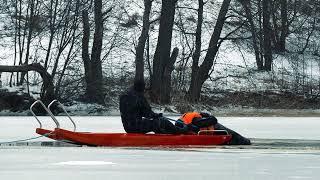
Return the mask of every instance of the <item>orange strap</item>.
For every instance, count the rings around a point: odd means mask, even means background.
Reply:
[[[180,118],[185,124],[189,124],[193,122],[191,121],[195,118],[201,118],[203,117],[199,114],[201,113],[195,112],[186,112],[188,113],[184,113]]]

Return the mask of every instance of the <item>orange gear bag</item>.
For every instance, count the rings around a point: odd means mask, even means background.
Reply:
[[[191,124],[193,119],[196,118],[201,118],[203,117],[199,114],[201,113],[195,112],[186,112],[188,113],[184,113],[179,119],[180,119],[186,124]]]

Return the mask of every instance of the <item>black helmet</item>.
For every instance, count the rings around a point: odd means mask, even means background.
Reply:
[[[140,92],[144,92],[145,88],[145,84],[144,80],[135,80],[134,83],[133,87],[135,91]]]

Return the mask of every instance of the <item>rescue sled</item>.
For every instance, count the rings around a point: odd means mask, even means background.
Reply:
[[[46,107],[41,101],[37,101],[31,105],[30,109],[32,113],[40,125],[40,128],[36,128],[36,133],[47,137],[56,140],[63,141],[75,144],[93,146],[102,146],[125,147],[143,147],[166,146],[170,147],[189,146],[207,146],[229,144],[227,143],[231,140],[231,136],[224,130],[225,134],[217,133],[219,131],[201,131],[197,134],[193,135],[184,135],[162,134],[149,134],[127,133],[107,133],[85,132],[76,132],[76,125],[72,119],[63,107],[61,103],[56,100],[54,100]],[[43,129],[41,123],[35,114],[32,110],[33,106],[38,103],[41,104],[54,121],[57,127],[53,130]],[[59,122],[56,118],[51,112],[50,108],[53,103],[58,103],[62,108],[69,118],[72,123],[74,127],[73,131],[68,130],[60,128]]]

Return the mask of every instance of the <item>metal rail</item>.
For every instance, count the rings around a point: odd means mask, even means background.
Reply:
[[[217,132],[223,132],[227,134],[225,135],[229,135],[228,131],[224,130],[200,130],[198,133],[198,135],[201,135],[201,133],[205,133],[212,132],[212,133]]]
[[[66,114],[71,122],[72,122],[74,129],[75,132],[76,130],[76,124],[75,123],[69,114],[65,109],[63,105],[64,104],[62,104],[57,100],[53,100],[48,106],[49,111],[51,111],[51,109],[50,109],[53,104],[56,103],[61,106],[61,107],[64,112],[65,114],[66,112]]]
[[[58,121],[52,113],[44,104],[41,100],[39,100],[35,101],[30,107],[30,110],[32,114],[36,119],[38,122],[40,126],[40,128],[42,128],[42,124],[40,120],[38,118],[36,114],[34,113],[33,108],[35,105],[39,103],[50,116],[53,120],[56,125],[57,128],[60,128],[60,125]]]

